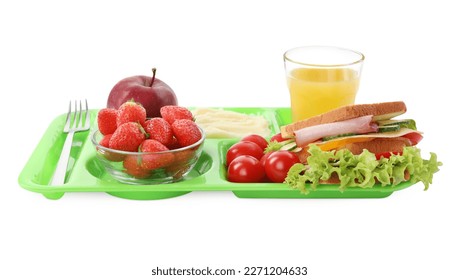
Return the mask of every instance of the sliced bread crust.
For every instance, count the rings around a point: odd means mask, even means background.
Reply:
[[[403,151],[404,147],[411,145],[408,139],[401,137],[396,138],[377,138],[367,141],[347,144],[335,150],[348,149],[352,153],[356,155],[361,154],[363,151],[365,149],[372,153],[377,154],[388,152],[399,153]],[[303,148],[298,154],[299,159],[303,163],[307,163],[307,158],[311,155],[307,152],[308,148]]]
[[[281,127],[281,133],[283,138],[293,137],[293,132],[302,128],[313,126],[321,124],[342,121],[359,117],[369,115],[374,115],[373,120],[379,120],[388,119],[402,114],[406,112],[406,104],[402,101],[397,101],[393,102],[388,102],[368,104],[362,104],[350,105],[338,108],[323,114],[319,115]]]

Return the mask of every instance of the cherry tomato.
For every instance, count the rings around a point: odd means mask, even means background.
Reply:
[[[285,179],[289,170],[295,163],[299,163],[300,161],[298,157],[295,153],[287,151],[276,151],[267,157],[265,164],[265,171],[268,178],[273,182],[278,183],[282,183]]]
[[[252,142],[245,141],[241,141],[236,143],[229,148],[226,155],[226,160],[227,166],[237,157],[243,155],[248,155],[252,156],[258,160],[263,156],[263,150],[256,144]]]
[[[280,133],[273,135],[270,140],[270,141],[274,141],[281,142],[289,139],[285,138],[284,139],[281,135],[281,133]]]
[[[247,141],[252,142],[256,144],[261,147],[263,151],[265,150],[268,144],[267,140],[261,136],[256,134],[252,134],[242,138],[241,142],[242,141]]]
[[[260,160],[259,160],[261,164],[263,167],[264,169],[266,161],[269,156],[274,152],[272,151],[265,153]]]
[[[259,160],[251,156],[246,155],[242,155],[237,157],[232,161],[228,167],[227,179],[231,182],[244,183],[251,183],[260,182],[265,175],[264,169],[260,163]]]
[[[266,159],[274,152],[272,151],[269,152],[264,154],[262,158],[259,160],[261,165],[262,165],[263,169],[265,170],[265,167]],[[261,181],[262,182],[271,182],[271,181],[267,176],[265,171],[265,174],[265,175]]]

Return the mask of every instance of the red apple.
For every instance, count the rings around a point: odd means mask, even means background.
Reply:
[[[177,98],[173,90],[165,83],[155,77],[156,73],[156,68],[152,68],[153,76],[149,77],[140,75],[126,78],[118,82],[112,89],[109,95],[106,107],[118,109],[125,101],[133,100],[143,105],[146,110],[147,118],[160,117],[160,108],[166,105],[177,105]]]

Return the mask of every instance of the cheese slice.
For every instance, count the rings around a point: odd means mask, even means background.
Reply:
[[[311,143],[318,146],[325,151],[332,150],[344,146],[344,145],[359,142],[363,142],[370,141],[376,138],[395,138],[404,136],[411,133],[422,134],[422,132],[406,128],[401,128],[400,130],[396,131],[380,133],[372,133],[359,135],[347,136],[333,139],[328,141]]]

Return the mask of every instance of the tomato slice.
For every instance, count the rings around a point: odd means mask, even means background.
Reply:
[[[377,160],[381,159],[382,158],[390,158],[391,155],[400,155],[403,153],[401,152],[381,152],[383,153],[379,153],[375,154]]]
[[[408,139],[409,139],[411,143],[413,146],[418,144],[423,138],[424,137],[420,134],[415,132],[411,133],[409,133],[405,135],[401,136]]]

